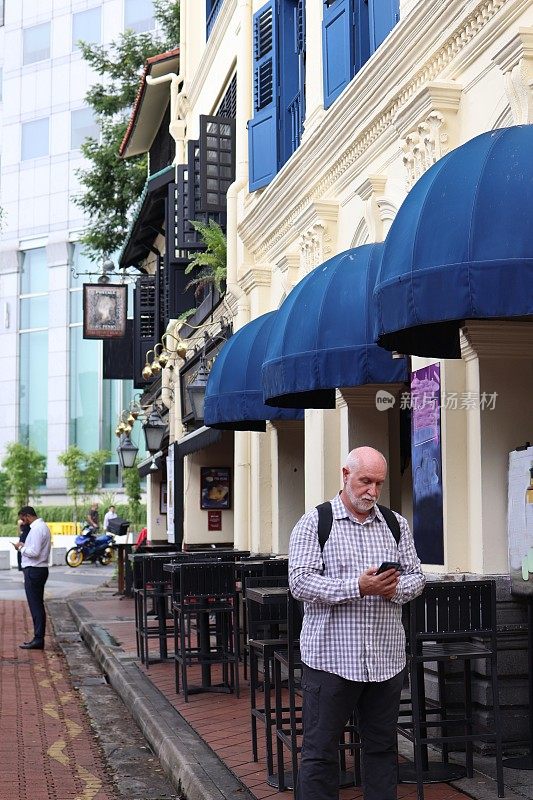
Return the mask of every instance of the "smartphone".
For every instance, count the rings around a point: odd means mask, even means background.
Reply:
[[[387,570],[394,569],[401,572],[401,566],[399,562],[392,562],[384,561],[380,566],[376,574],[381,574]]]

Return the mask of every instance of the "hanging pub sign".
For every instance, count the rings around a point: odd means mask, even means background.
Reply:
[[[83,338],[88,339],[103,339],[123,337],[126,333],[127,311],[127,286],[123,284],[100,284],[83,284]]]
[[[231,500],[230,485],[230,469],[225,467],[201,467],[201,509],[229,509]]]

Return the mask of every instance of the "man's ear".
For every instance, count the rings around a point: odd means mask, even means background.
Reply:
[[[343,483],[345,483],[349,474],[349,470],[347,467],[343,467],[342,469]]]

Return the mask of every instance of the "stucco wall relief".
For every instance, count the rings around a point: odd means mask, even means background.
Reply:
[[[503,71],[506,92],[511,109],[513,124],[533,124],[533,28],[519,28],[518,33],[511,39],[509,43],[496,54],[492,61]]]

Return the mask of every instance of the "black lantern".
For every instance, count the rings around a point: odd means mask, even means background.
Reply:
[[[191,382],[187,386],[187,390],[193,415],[197,421],[202,421],[204,416],[204,404],[206,387],[209,375],[206,358],[203,354],[200,359],[199,368]]]
[[[150,453],[154,453],[161,449],[162,442],[167,430],[167,425],[163,420],[158,410],[154,407],[143,426],[146,442],[147,449]]]
[[[128,435],[123,436],[117,449],[120,467],[128,469],[134,467],[135,462],[138,451],[138,449]]]

